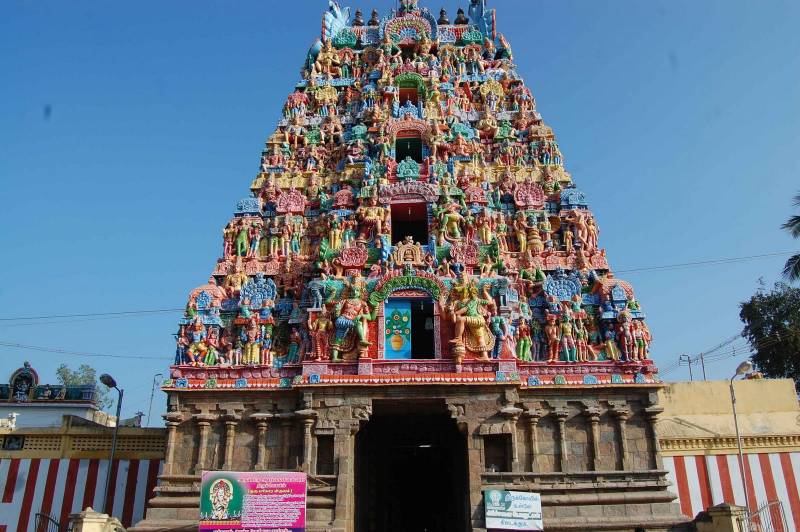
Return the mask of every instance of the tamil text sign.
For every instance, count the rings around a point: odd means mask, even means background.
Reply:
[[[304,473],[286,472],[241,472],[209,471],[202,474],[201,498],[199,531],[222,531],[256,530],[264,532],[303,532],[305,528],[307,478]]]
[[[525,531],[543,531],[541,500],[540,494],[536,493],[498,490],[486,490],[484,496],[486,529]]]

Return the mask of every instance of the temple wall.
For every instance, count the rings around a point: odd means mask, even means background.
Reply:
[[[603,389],[519,389],[514,385],[490,385],[477,387],[326,387],[268,394],[229,391],[225,393],[172,393],[167,425],[180,445],[171,451],[173,456],[146,521],[137,529],[146,530],[149,522],[179,519],[196,520],[199,489],[198,460],[205,460],[203,468],[242,470],[304,470],[310,474],[309,503],[310,530],[353,530],[355,498],[355,436],[374,414],[374,405],[414,405],[417,400],[433,406],[451,418],[465,438],[468,468],[465,492],[472,530],[483,530],[482,491],[493,487],[542,492],[548,530],[581,530],[600,514],[621,531],[645,514],[655,525],[682,521],[667,485],[666,472],[654,466],[659,462],[653,452],[653,423],[658,411],[654,387]],[[333,474],[319,474],[318,451],[321,438],[333,438]],[[487,464],[487,441],[508,442],[506,463],[499,466]],[[175,493],[180,493],[186,506],[176,507]],[[228,437],[234,440],[228,464]]]

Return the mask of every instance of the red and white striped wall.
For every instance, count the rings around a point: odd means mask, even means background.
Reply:
[[[745,497],[737,454],[707,456],[701,455],[664,457],[664,465],[672,485],[671,490],[678,495],[681,509],[686,516],[693,518],[700,512],[710,507],[725,502],[745,507]],[[800,530],[800,452],[744,454],[750,508],[755,509],[769,501],[781,500],[789,530]]]
[[[103,491],[109,461],[96,459],[0,459],[0,532],[21,532],[35,530],[35,513],[45,513],[65,524],[69,514],[79,512],[89,506],[99,511],[103,503]],[[146,504],[151,497],[162,466],[162,460],[134,460],[114,460],[110,481],[109,500],[113,500],[112,515],[120,519],[124,526],[129,527],[143,518]]]

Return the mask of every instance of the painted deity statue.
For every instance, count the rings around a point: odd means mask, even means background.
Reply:
[[[329,350],[330,346],[330,336],[333,330],[333,324],[328,317],[328,310],[322,305],[321,309],[315,319],[309,314],[307,326],[312,337],[312,346],[313,360],[318,361],[327,360],[330,356]]]
[[[340,353],[343,349],[351,332],[355,332],[360,355],[370,344],[368,337],[368,323],[375,319],[374,311],[370,311],[369,304],[362,298],[363,294],[362,284],[360,280],[356,279],[349,284],[349,296],[336,304],[334,311],[335,318],[334,325],[334,337],[331,349],[331,361],[340,361]]]
[[[484,284],[480,296],[478,286],[473,282],[466,282],[453,289],[457,299],[451,303],[449,310],[455,326],[451,342],[455,349],[461,350],[466,349],[478,353],[481,359],[489,360],[488,354],[494,347],[495,339],[487,323],[486,316],[488,312],[496,306],[488,291],[490,285]]]

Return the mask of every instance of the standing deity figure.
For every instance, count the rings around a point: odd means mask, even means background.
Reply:
[[[247,225],[243,219],[238,223],[238,230],[235,242],[236,254],[241,257],[246,257],[249,249],[249,245],[248,234],[249,230]]]
[[[312,353],[314,361],[321,361],[329,359],[330,336],[333,329],[333,324],[328,317],[328,312],[326,308],[321,305],[321,310],[314,320],[310,312],[307,324],[312,338]]]
[[[589,360],[588,336],[588,332],[585,326],[583,318],[581,314],[577,314],[574,321],[574,333],[577,352],[577,360],[580,362],[585,362]]]
[[[546,318],[547,322],[544,328],[548,351],[548,358],[547,362],[558,362],[559,358],[559,348],[561,344],[560,332],[560,328],[557,322],[557,315],[553,314],[547,313]]]
[[[586,221],[587,233],[587,238],[586,245],[587,249],[591,251],[597,249],[598,245],[598,240],[599,230],[597,226],[593,217],[589,216]]]
[[[286,355],[286,363],[291,364],[295,364],[300,362],[301,350],[303,339],[297,327],[292,327],[289,335],[288,344]]]
[[[634,341],[633,326],[630,314],[626,311],[622,311],[617,318],[618,322],[617,329],[619,342],[621,349],[622,355],[625,361],[629,361],[633,359],[635,354],[634,349]]]
[[[531,329],[526,319],[521,318],[516,333],[516,356],[520,361],[529,362],[533,362],[531,347],[532,349]]]
[[[561,344],[564,360],[568,362],[577,362],[577,351],[574,333],[574,324],[569,312],[564,311],[561,316],[560,332],[561,334]]]
[[[518,250],[520,254],[525,254],[527,250],[527,236],[528,226],[526,222],[524,212],[518,212],[513,223],[513,229],[516,237]]]
[[[176,340],[176,349],[174,365],[179,366],[188,364],[189,362],[187,354],[187,349],[189,345],[189,341],[187,337],[184,325],[181,325],[178,332],[175,336]]]
[[[259,363],[261,333],[257,315],[253,314],[248,318],[246,326],[242,330],[242,339],[244,342],[243,360],[241,361],[246,365],[255,365]]]
[[[502,348],[505,343],[505,339],[509,334],[509,328],[506,318],[498,314],[496,309],[492,309],[492,316],[490,320],[490,328],[495,337],[495,344],[492,351],[492,358],[497,359],[501,357],[502,353]]]
[[[334,312],[336,318],[334,322],[334,338],[331,350],[332,354],[331,360],[335,362],[340,360],[339,356],[346,344],[347,339],[351,332],[355,331],[357,337],[360,356],[364,355],[369,344],[368,337],[368,322],[375,319],[374,313],[371,313],[368,303],[362,299],[362,289],[360,280],[356,279],[349,284],[349,297],[339,302],[336,306]]]
[[[457,351],[463,352],[464,348],[479,354],[481,360],[489,360],[488,354],[494,347],[495,339],[486,321],[486,313],[497,306],[488,292],[489,283],[484,284],[481,297],[478,297],[478,286],[472,282],[454,288],[453,293],[460,298],[451,304],[450,311],[455,326],[453,338],[451,342]]]
[[[232,256],[234,252],[234,241],[236,237],[237,231],[236,227],[234,222],[230,222],[225,228],[223,232],[224,247],[223,252],[223,257],[227,258]]]
[[[261,222],[252,223],[248,229],[248,233],[249,245],[247,253],[247,257],[252,257],[257,256],[261,239],[263,232]]]
[[[637,360],[646,360],[647,358],[649,343],[649,331],[643,321],[639,320],[634,320],[632,324],[635,349],[633,358]]]
[[[544,357],[543,346],[545,339],[544,331],[540,322],[533,317],[530,321],[531,331],[531,357],[532,361],[541,361]]]
[[[278,255],[280,248],[280,229],[277,216],[273,217],[273,218],[268,231],[268,239],[267,254],[270,260],[274,260]]]

